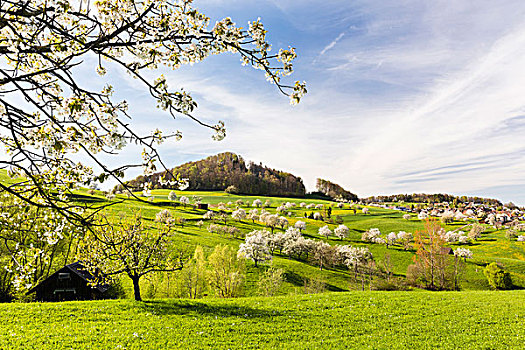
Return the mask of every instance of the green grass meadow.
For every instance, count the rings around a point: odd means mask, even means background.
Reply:
[[[521,291],[494,292],[490,291],[446,292],[358,292],[293,295],[268,298],[258,297],[248,298],[191,300],[161,299],[142,302],[123,300],[80,302],[13,304],[0,304],[0,348],[7,349],[283,349],[522,349],[525,341],[525,293]]]
[[[142,279],[141,289],[146,301],[136,302],[130,299],[97,301],[51,303],[22,303],[0,304],[0,349],[294,349],[522,349],[525,341],[525,258],[525,243],[507,240],[504,232],[487,227],[480,240],[466,246],[474,252],[474,258],[467,261],[459,292],[395,291],[360,291],[361,285],[352,278],[352,273],[342,268],[326,268],[322,270],[307,260],[298,260],[276,253],[271,265],[286,270],[286,280],[277,297],[257,297],[257,281],[269,264],[257,267],[247,260],[246,281],[242,298],[220,299],[210,295],[200,300],[179,299],[159,285],[159,279]],[[168,201],[168,190],[153,190],[154,202],[147,202],[119,195],[105,212],[110,219],[140,211],[145,219],[152,222],[158,211],[168,208],[174,216],[187,219],[184,227],[178,226],[172,239],[173,247],[189,258],[197,245],[201,245],[208,256],[217,244],[225,244],[237,248],[244,239],[209,233],[206,229],[208,221],[200,229],[197,225],[206,211]],[[409,220],[402,219],[403,212],[369,206],[370,214],[364,215],[359,209],[356,214],[346,204],[343,209],[332,208],[332,217],[339,216],[350,229],[350,237],[340,240],[331,236],[327,241],[333,244],[346,244],[369,247],[379,265],[389,254],[393,264],[394,276],[403,279],[415,253],[397,245],[393,247],[361,242],[361,233],[375,226],[385,235],[390,232],[422,230],[424,223],[414,216]],[[271,201],[270,212],[275,212],[277,206],[285,202],[334,204],[323,200],[239,196],[218,192],[199,192],[177,191],[177,196],[198,196],[214,210],[217,204],[258,199]],[[509,272],[518,291],[491,291],[483,273],[484,265],[494,261],[500,262]],[[316,233],[326,222],[304,218],[304,214],[313,212],[296,206],[288,220],[292,226],[298,219],[307,222],[306,237],[327,240]],[[304,294],[304,281],[319,276],[326,284],[327,292],[320,294]],[[259,223],[246,220],[240,222],[230,218],[227,224],[238,227],[243,234],[266,227]],[[83,189],[75,199],[110,204],[100,191],[91,197]],[[461,227],[465,224],[456,222],[446,226],[447,230]],[[130,298],[131,284],[124,277],[123,282]],[[328,224],[332,230],[338,225]],[[247,211],[252,207],[242,206]]]
[[[402,219],[404,212],[374,207],[369,207],[369,214],[365,215],[358,209],[356,215],[349,206],[345,205],[343,209],[332,207],[332,217],[340,216],[351,231],[349,237],[341,240],[332,235],[327,241],[333,244],[367,246],[372,252],[377,263],[381,264],[388,253],[393,264],[393,274],[401,278],[406,275],[407,267],[413,262],[414,250],[405,251],[400,245],[388,248],[384,245],[361,242],[361,236],[364,231],[376,227],[385,235],[390,232],[423,230],[425,222],[418,220],[414,213],[411,220]],[[202,246],[208,255],[217,244],[226,244],[236,248],[244,241],[242,237],[236,238],[210,233],[206,229],[208,221],[200,228],[196,225],[207,211],[195,209],[191,206],[175,205],[167,199],[170,190],[152,190],[154,202],[145,202],[119,195],[116,200],[126,200],[107,209],[108,217],[114,217],[120,213],[129,215],[140,210],[146,219],[153,221],[157,212],[166,208],[170,209],[175,217],[184,217],[187,221],[184,227],[177,226],[173,240],[174,246],[183,251],[186,256],[191,256],[196,245]],[[506,239],[504,230],[497,231],[486,225],[486,230],[478,241],[467,245],[450,244],[453,249],[460,246],[473,250],[474,258],[467,261],[461,284],[461,290],[488,290],[489,286],[483,273],[484,265],[494,261],[499,262],[511,273],[514,284],[518,287],[525,287],[525,243]],[[305,280],[318,276],[326,283],[328,290],[335,291],[361,290],[360,284],[354,282],[351,277],[351,272],[341,268],[326,268],[321,271],[307,260],[296,260],[276,252],[271,265],[283,269],[287,272],[287,281],[281,290],[282,294],[301,292]],[[235,201],[240,200],[252,202],[256,199],[268,200],[272,203],[267,210],[273,213],[278,205],[286,202],[324,204],[326,207],[335,203],[316,199],[284,198],[233,195],[222,192],[176,191],[178,198],[182,196],[198,196],[214,210],[217,204],[232,202],[230,213],[235,209]],[[307,223],[307,228],[303,233],[305,237],[324,240],[318,233],[319,228],[327,224],[322,221],[305,218],[303,214],[318,211],[301,208],[297,205],[292,211],[292,216],[287,218],[292,226],[298,219]],[[245,296],[255,295],[255,285],[260,273],[268,267],[255,268],[252,262],[247,262],[247,281],[245,289]],[[240,222],[230,217],[227,225],[236,226],[244,234],[257,229],[267,229],[263,224],[246,219]],[[465,226],[464,222],[455,222],[444,226],[448,231]],[[156,297],[171,297],[161,289],[157,291]],[[143,281],[143,290],[147,288],[148,281]],[[333,231],[338,224],[328,224]],[[101,201],[105,201],[105,197],[94,195]],[[253,207],[244,205],[246,212]]]

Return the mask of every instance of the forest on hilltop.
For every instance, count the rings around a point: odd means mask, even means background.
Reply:
[[[172,176],[189,179],[189,190],[224,190],[231,186],[235,186],[235,192],[240,194],[297,197],[305,196],[306,190],[301,178],[289,173],[277,170],[252,162],[246,162],[241,156],[228,152],[224,152],[198,161],[186,163],[171,169],[171,174],[165,171],[156,173],[149,176],[140,176],[126,184],[134,189],[140,189],[145,182],[150,182],[153,188],[159,189],[164,188],[169,189],[170,185],[165,183],[174,180]]]
[[[359,199],[357,195],[346,190],[341,186],[330,181],[319,178],[317,178],[316,185],[317,191],[333,199],[340,199],[354,201],[358,201]]]

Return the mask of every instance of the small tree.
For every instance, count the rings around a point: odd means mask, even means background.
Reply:
[[[437,221],[433,220],[425,220],[425,230],[420,232],[416,232],[414,245],[416,249],[416,256],[414,257],[415,267],[410,269],[411,274],[414,282],[421,284],[426,288],[431,289],[448,289],[453,282],[450,274],[451,263],[448,258],[447,251],[444,247],[445,241],[441,235],[441,228]]]
[[[398,237],[395,232],[390,232],[387,236],[385,241],[387,246],[387,248],[395,244],[398,238]]]
[[[234,249],[225,245],[217,245],[208,259],[208,281],[211,288],[219,297],[225,298],[238,296],[241,292],[245,278],[245,267],[244,260],[237,258],[237,255]]]
[[[306,229],[306,223],[303,221],[297,221],[294,226],[296,228],[300,230],[301,232]]]
[[[468,238],[469,238],[473,240],[479,239],[481,237],[481,233],[484,231],[484,227],[482,225],[478,224],[473,224],[468,234]]]
[[[129,218],[122,217],[117,224],[111,224],[106,218],[102,218],[103,225],[99,226],[97,232],[88,232],[83,238],[79,251],[79,258],[91,274],[97,277],[93,284],[104,283],[122,274],[126,275],[132,280],[135,300],[142,301],[139,282],[143,276],[155,272],[168,272],[182,269],[182,262],[172,260],[168,252],[168,245],[171,234],[171,226],[164,223],[159,223],[155,226],[150,227],[146,226],[140,212]]]
[[[284,270],[279,268],[279,269],[271,267],[261,275],[257,284],[258,288],[258,293],[263,296],[272,296],[278,293],[283,283],[285,278],[285,274]]]
[[[507,289],[511,289],[513,285],[510,274],[502,269],[497,263],[493,262],[486,266],[484,270],[484,274],[486,277],[490,286],[495,289],[500,289],[504,290]]]
[[[319,235],[323,236],[323,237],[327,238],[334,233],[332,233],[332,232],[326,224],[325,226],[321,227],[318,231]]]
[[[203,250],[201,246],[197,246],[194,253],[194,257],[187,263],[185,265],[181,272],[181,286],[187,297],[195,299],[202,297],[203,294],[206,288],[206,277],[207,273],[206,266],[206,261]]]
[[[239,192],[238,188],[236,186],[232,185],[228,186],[225,190],[226,193],[233,194],[238,194]]]
[[[272,259],[268,243],[268,237],[270,233],[264,230],[262,231],[253,231],[247,234],[245,239],[245,243],[240,244],[238,252],[238,257],[243,258],[250,259],[255,262],[255,267],[257,267],[258,262],[262,262],[267,261]]]
[[[342,240],[343,238],[347,238],[349,234],[349,229],[347,226],[340,224],[334,231],[335,236],[341,239]]]
[[[393,274],[394,266],[393,262],[389,253],[385,253],[384,258],[382,264],[383,267],[387,278],[387,281],[390,282],[390,278],[391,280]]]
[[[246,211],[244,209],[240,208],[234,211],[233,210],[232,216],[233,218],[239,220],[237,221],[241,221],[246,218]]]
[[[321,241],[316,241],[312,248],[312,260],[319,266],[321,271],[325,266],[332,266],[336,260],[337,256],[337,252],[336,248],[332,246],[328,243]]]
[[[177,196],[175,192],[176,191],[171,191],[168,196],[168,200],[172,201],[176,201],[177,200]]]
[[[259,216],[258,211],[257,209],[253,209],[251,210],[250,210],[248,215],[247,218],[253,221],[251,222],[254,223],[255,223],[256,220],[259,220]]]
[[[279,222],[279,226],[284,230],[284,229],[289,223],[287,218],[283,216],[281,216],[278,218]]]
[[[183,203],[184,207],[186,207],[186,205],[190,203],[189,199],[185,196],[181,196],[179,200],[182,205]]]
[[[410,247],[410,243],[412,242],[413,238],[413,234],[409,232],[401,231],[397,234],[398,241],[403,245],[404,250],[408,250]]]
[[[272,233],[277,225],[279,224],[279,216],[275,214],[271,214],[263,215],[261,213],[261,219],[265,224],[266,226],[270,227]]]

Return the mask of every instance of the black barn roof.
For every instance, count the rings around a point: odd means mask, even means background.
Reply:
[[[58,270],[54,273],[27,292],[29,294],[34,292],[41,287],[47,285],[51,281],[55,280],[61,272],[62,273],[67,272],[71,272],[75,274],[83,280],[88,284],[94,279],[93,275],[88,271],[84,267],[81,262],[78,261],[71,264],[65,266]],[[98,290],[101,294],[107,291],[110,285],[96,285],[91,288]]]

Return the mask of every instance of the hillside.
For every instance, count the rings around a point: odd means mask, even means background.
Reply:
[[[186,223],[183,227],[177,226],[176,234],[173,238],[175,247],[183,251],[186,257],[192,256],[196,245],[203,246],[206,255],[210,254],[216,245],[225,244],[237,249],[244,240],[244,235],[254,230],[268,229],[262,222],[247,219],[240,221],[233,219],[230,215],[237,208],[236,201],[242,201],[240,207],[247,211],[254,207],[250,204],[256,199],[269,203],[265,209],[274,214],[281,204],[287,202],[296,204],[288,218],[290,227],[300,220],[306,222],[306,229],[302,232],[305,238],[326,242],[332,245],[351,245],[357,247],[367,247],[372,253],[378,266],[382,266],[387,256],[392,262],[393,275],[400,280],[405,280],[408,266],[413,263],[414,249],[405,250],[399,243],[388,248],[383,244],[368,243],[361,240],[362,233],[371,228],[377,228],[385,235],[389,232],[407,231],[412,233],[424,228],[424,220],[418,220],[415,214],[409,221],[403,218],[404,212],[376,207],[368,207],[368,214],[363,214],[360,209],[355,214],[351,206],[345,204],[343,208],[332,206],[332,219],[323,221],[304,217],[313,211],[325,214],[323,210],[316,210],[300,207],[299,203],[312,204],[323,204],[325,209],[336,203],[315,199],[298,199],[236,195],[223,192],[175,191],[178,197],[184,196],[210,204],[212,210],[217,212],[220,203],[226,204],[225,213],[229,216],[227,226],[237,228],[240,232],[235,236],[209,232],[208,227],[215,221],[202,219],[207,210],[196,209],[192,206],[176,205],[166,199],[170,190],[153,190],[154,202],[146,203],[135,200],[127,200],[108,209],[108,216],[115,216],[122,212],[129,213],[140,210],[146,218],[153,220],[158,211],[169,207],[175,218],[185,218]],[[496,262],[501,264],[509,271],[516,286],[525,288],[525,243],[505,238],[506,230],[487,227],[481,238],[474,242],[464,246],[454,242],[448,245],[453,248],[465,247],[471,250],[475,256],[467,261],[461,280],[461,290],[486,290],[490,289],[482,269],[487,263]],[[324,282],[327,290],[334,291],[361,290],[361,282],[355,280],[352,272],[345,268],[336,266],[321,270],[312,260],[304,257],[300,259],[292,258],[277,249],[273,255],[272,266],[284,269],[286,273],[286,279],[279,294],[304,293],[304,283],[311,279],[318,278]],[[143,281],[142,291],[150,291],[144,296],[162,298],[176,296],[176,292],[166,287],[165,280],[161,277]],[[257,294],[257,282],[262,274],[268,268],[268,264],[255,268],[252,261],[247,261],[246,280],[243,296],[253,296]],[[318,229],[326,225],[333,231],[337,226],[336,219],[340,219],[349,229],[348,238],[340,239],[333,236],[326,238],[319,235]],[[442,226],[447,230],[461,229],[466,223],[456,221]],[[375,278],[372,288],[382,288],[380,278]],[[279,226],[274,232],[285,232]],[[118,195],[116,199],[125,199],[124,195]],[[205,221],[202,227],[198,225],[201,220]]]
[[[419,292],[361,292],[297,295],[269,298],[212,299],[204,300],[156,300],[139,303],[128,300],[110,301],[17,304],[0,304],[0,348],[5,349],[192,349],[358,349],[521,349],[525,341],[523,291],[505,292],[453,292],[441,293]]]
[[[340,266],[320,268],[309,258],[296,259],[276,250],[270,265],[285,270],[285,280],[276,297],[258,297],[258,282],[270,263],[255,267],[252,261],[246,261],[245,283],[241,298],[225,299],[216,298],[210,289],[202,300],[181,299],[173,286],[180,276],[178,271],[167,280],[165,274],[152,275],[140,282],[145,302],[127,300],[51,303],[22,303],[0,304],[0,348],[41,349],[64,348],[115,348],[138,349],[179,348],[318,348],[325,349],[340,348],[415,349],[442,348],[468,349],[473,348],[520,349],[525,338],[522,325],[524,321],[523,290],[492,292],[483,273],[483,267],[490,262],[500,262],[511,275],[517,289],[525,287],[525,244],[505,237],[505,229],[497,229],[487,226],[480,239],[465,246],[475,254],[468,260],[461,278],[460,292],[428,292],[416,289],[409,291],[367,291],[381,288],[382,277],[378,274],[364,292],[352,271]],[[177,225],[172,242],[174,248],[189,258],[197,245],[202,246],[207,257],[219,243],[237,249],[248,232],[267,228],[261,222],[249,220],[234,220],[230,215],[238,206],[250,211],[256,198],[267,204],[265,209],[273,213],[286,202],[295,203],[287,217],[291,226],[299,220],[306,222],[303,237],[336,245],[349,245],[369,248],[380,267],[389,257],[394,278],[403,281],[414,256],[414,249],[405,250],[398,244],[387,248],[384,244],[362,242],[361,234],[375,226],[385,233],[402,230],[414,232],[423,228],[424,222],[414,215],[408,220],[403,218],[404,212],[371,206],[367,215],[347,204],[339,206],[332,202],[315,199],[296,199],[237,195],[214,191],[176,191],[178,198],[187,197],[210,205],[212,211],[219,212],[221,203],[227,207],[222,211],[229,216],[227,225],[239,229],[236,236],[209,232],[207,228],[214,221],[203,219],[205,210],[167,200],[169,189],[152,190],[153,202],[142,202],[119,194],[113,200],[116,204],[106,210],[108,218],[140,211],[146,219],[153,221],[159,210],[168,208],[176,218],[185,218],[185,225]],[[333,230],[337,227],[336,221],[305,218],[312,211],[325,214],[324,209],[308,209],[300,203],[321,205],[332,209],[332,220],[340,220],[351,229],[347,238],[323,237],[318,234],[319,227],[327,225]],[[323,282],[325,290],[339,293],[306,294],[305,284],[315,278]],[[463,228],[464,222],[453,222],[442,225],[449,230]],[[96,191],[91,199],[109,202],[100,191]],[[132,289],[126,276],[122,281],[129,297]],[[451,247],[455,249],[460,246],[452,242]],[[275,233],[285,232],[280,228],[276,228]]]
[[[288,173],[250,162],[246,162],[242,157],[232,153],[226,152],[197,161],[185,163],[170,170],[175,177],[187,178],[189,182],[189,190],[223,191],[230,186],[235,186],[238,194],[300,197],[304,197],[306,190],[301,178]],[[171,187],[163,182],[172,180],[172,175],[164,171],[148,176],[140,176],[128,182],[129,187],[140,189],[144,182],[149,182],[157,189]]]
[[[316,185],[317,191],[333,199],[343,200],[350,201],[357,201],[359,200],[358,196],[346,190],[341,186],[330,181],[319,178],[316,179]]]

